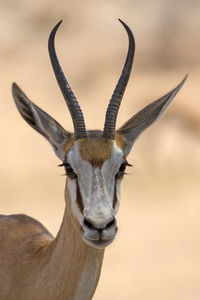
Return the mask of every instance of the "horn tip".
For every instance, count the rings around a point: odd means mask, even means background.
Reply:
[[[187,79],[189,74],[187,72],[183,79],[178,86],[180,88],[181,88]]]
[[[58,23],[57,25],[60,25],[61,24],[63,20],[61,19]]]
[[[19,86],[14,82],[12,84],[12,91],[16,91],[20,90]]]
[[[188,78],[189,74],[187,72],[186,75],[184,77],[183,81],[187,81],[185,80]]]
[[[55,27],[56,31],[61,24],[63,20],[62,19],[55,25],[54,29]]]
[[[126,25],[119,17],[118,20],[121,24],[122,22],[122,25]]]
[[[50,35],[50,36],[53,35],[54,36],[57,30],[62,22],[62,18],[54,27]]]
[[[135,47],[135,41],[134,36],[132,31],[126,23],[119,18],[118,19],[118,20],[122,25],[124,27],[128,34],[129,38],[131,38],[131,39],[134,44]]]
[[[55,35],[59,27],[62,22],[62,20],[60,20],[54,27],[51,32],[49,36],[48,44],[49,50],[52,46],[53,41],[54,42]]]
[[[119,18],[118,19],[118,20],[125,28],[130,30],[128,26],[124,21]]]

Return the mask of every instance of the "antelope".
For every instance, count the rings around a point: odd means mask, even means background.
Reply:
[[[119,19],[127,33],[129,42],[127,57],[121,74],[108,106],[106,113],[103,131],[99,130],[86,130],[84,118],[78,102],[61,68],[56,54],[54,41],[57,30],[62,21],[55,26],[49,36],[48,47],[52,68],[69,110],[73,121],[74,133],[68,132],[55,120],[31,101],[14,82],[12,86],[12,93],[18,110],[27,123],[41,134],[49,141],[66,172],[66,178],[65,199],[66,205],[62,223],[59,231],[55,239],[50,233],[40,222],[28,216],[21,214],[5,216],[7,215],[0,215],[0,300],[92,300],[100,275],[105,247],[109,245],[115,238],[117,231],[116,215],[119,207],[120,197],[120,185],[124,176],[126,167],[130,165],[126,159],[137,137],[148,127],[158,119],[183,85],[187,76],[172,90],[162,97],[148,105],[131,118],[116,131],[116,120],[121,101],[130,76],[135,50],[135,43],[132,31],[123,21]]]

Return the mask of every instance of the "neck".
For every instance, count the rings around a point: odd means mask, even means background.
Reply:
[[[48,275],[53,277],[49,282],[54,282],[55,293],[59,293],[59,296],[52,291],[55,296],[52,299],[91,300],[94,293],[99,279],[103,258],[104,250],[96,249],[88,245],[82,240],[80,232],[80,227],[72,215],[71,208],[67,200],[67,205],[60,230],[56,238],[47,249],[48,255],[44,255],[47,257],[46,266]]]

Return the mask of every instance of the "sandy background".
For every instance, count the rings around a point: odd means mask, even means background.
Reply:
[[[134,165],[124,180],[121,196],[121,207],[118,215],[119,233],[114,243],[107,249],[100,281],[94,300],[126,299],[135,300],[200,300],[200,118],[200,16],[200,1],[160,0],[155,1],[139,0],[112,0],[58,1],[46,0],[40,1],[9,0],[0,2],[0,115],[1,156],[0,161],[0,205],[2,214],[25,213],[39,219],[54,235],[58,231],[62,218],[64,207],[63,191],[65,179],[62,175],[63,171],[57,167],[59,162],[47,142],[24,122],[15,108],[10,91],[12,81],[16,81],[33,101],[59,121],[66,129],[72,130],[72,123],[51,69],[47,51],[47,40],[51,29],[62,18],[63,22],[56,37],[57,52],[68,79],[83,109],[88,128],[102,128],[107,104],[121,71],[127,49],[127,37],[117,18],[124,20],[134,31],[136,42],[136,52],[133,72],[119,113],[118,122],[119,126],[145,105],[172,89],[188,71],[189,77],[185,85],[161,120],[141,136],[129,157],[129,162]]]

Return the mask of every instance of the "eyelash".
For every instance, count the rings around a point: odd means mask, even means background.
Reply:
[[[66,173],[66,175],[70,177],[72,179],[73,179],[77,178],[77,174],[76,174],[71,166],[68,162],[64,162],[61,164],[57,166],[62,167],[64,166]],[[118,171],[115,176],[117,177],[115,178],[119,178],[122,177],[128,173],[125,173],[126,167],[129,166],[133,166],[126,161],[122,163]]]
[[[116,177],[119,178],[127,174],[128,173],[125,173],[126,166],[133,166],[126,161],[122,163],[117,173],[116,172]]]
[[[77,178],[77,174],[76,174],[71,166],[68,162],[64,162],[58,166],[60,167],[64,166],[66,173],[66,175],[70,177],[72,179],[73,179]]]

